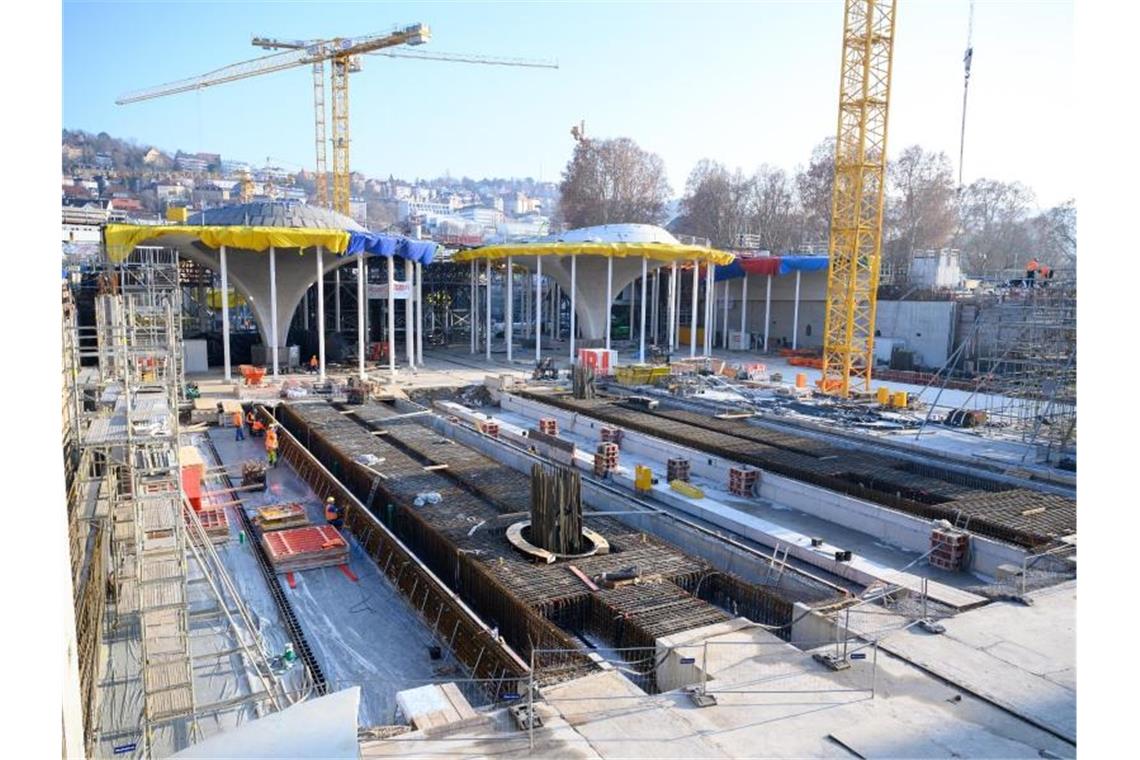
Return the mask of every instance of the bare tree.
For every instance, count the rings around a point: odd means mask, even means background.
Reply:
[[[1076,264],[1076,212],[1074,200],[1071,199],[1048,210],[1028,221],[1038,258],[1053,267],[1070,267]]]
[[[1032,240],[1025,222],[1034,200],[1034,194],[1029,188],[1017,182],[1004,182],[982,178],[964,188],[962,197],[964,231],[963,248],[968,265],[977,274],[992,275],[1008,269],[1019,268],[1023,260],[1035,254]]]
[[[738,170],[733,174],[723,165],[708,159],[702,159],[692,170],[687,180],[685,194],[680,203],[682,219],[675,227],[679,232],[707,238],[717,247],[733,247],[738,245],[740,234],[746,230],[750,210],[751,180]]]
[[[827,138],[814,147],[808,167],[797,172],[795,181],[801,212],[801,242],[816,243],[826,243],[829,234],[832,205],[832,190],[834,183],[835,149],[835,138]]]
[[[628,137],[605,140],[583,139],[577,142],[574,153],[562,175],[559,217],[570,228],[612,223],[641,223],[660,224],[664,219],[665,207],[672,191],[667,181],[663,161],[658,155],[645,151]]]
[[[764,164],[755,173],[750,184],[751,194],[749,224],[751,231],[759,235],[761,248],[777,254],[794,248],[800,235],[803,225],[802,218],[796,205],[794,183],[783,170]]]
[[[951,164],[945,154],[924,151],[920,146],[914,145],[905,149],[888,167],[888,195],[885,217],[887,235],[884,244],[884,257],[897,267],[908,265],[915,250],[939,249],[950,245],[958,222],[958,215],[955,203],[955,186]]]

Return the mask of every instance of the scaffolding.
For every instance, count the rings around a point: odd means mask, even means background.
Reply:
[[[98,274],[99,291],[94,297],[94,325],[80,326],[74,300],[64,288],[64,454],[67,477],[80,672],[88,753],[152,756],[202,739],[199,717],[244,704],[284,706],[284,692],[264,656],[258,631],[195,513],[188,507],[181,487],[179,408],[185,385],[182,353],[181,296],[178,255],[171,249],[139,248],[123,264],[104,264]],[[202,705],[195,691],[195,659],[219,654],[244,654],[250,674],[261,681],[262,690],[229,698],[222,704]],[[234,639],[234,647],[209,653],[196,652],[192,640],[192,618],[190,585],[193,568],[193,582],[205,582]],[[113,689],[129,683],[130,695],[112,700],[104,711],[97,693],[101,687]],[[112,665],[108,648],[117,646],[126,653]],[[155,744],[159,729],[164,741]]]
[[[1012,288],[1006,293],[979,297],[963,303],[968,329],[951,357],[928,387],[938,387],[931,408],[937,405],[950,382],[964,375],[971,377],[972,391],[961,407],[979,409],[986,413],[985,431],[1027,444],[1024,460],[1033,455],[1037,461],[1055,464],[1074,457],[1076,438],[1076,273],[1057,272],[1057,277],[1031,287]],[[928,413],[924,426],[933,420]]]

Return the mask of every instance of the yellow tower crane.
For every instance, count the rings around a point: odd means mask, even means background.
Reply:
[[[198,90],[215,85],[307,65],[313,69],[317,192],[319,205],[329,205],[330,197],[328,177],[325,125],[325,61],[331,61],[333,172],[331,186],[331,207],[340,213],[349,215],[351,190],[349,118],[349,89],[348,74],[361,69],[361,56],[367,54],[493,65],[557,68],[557,63],[519,59],[442,53],[415,55],[410,51],[394,52],[389,48],[420,45],[431,39],[430,28],[425,24],[417,23],[382,33],[359,37],[287,42],[260,37],[255,37],[252,44],[268,49],[281,49],[274,54],[230,65],[203,75],[121,95],[115,102],[120,105]]]
[[[895,25],[896,0],[846,0],[830,235],[821,390],[844,397],[871,392],[876,307],[881,258],[882,225],[887,155],[887,126]]]

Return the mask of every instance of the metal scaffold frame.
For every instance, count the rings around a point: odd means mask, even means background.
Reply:
[[[133,643],[124,674],[138,686],[139,702],[125,702],[103,726],[95,692],[100,673],[88,673],[81,663],[81,691],[85,695],[85,736],[90,754],[96,754],[99,743],[128,736],[138,739],[115,747],[116,755],[124,745],[138,756],[151,756],[167,747],[155,744],[156,730],[177,727],[178,744],[201,740],[200,717],[249,703],[258,711],[283,708],[286,696],[267,659],[258,629],[182,490],[178,410],[184,384],[180,311],[181,289],[177,251],[142,247],[121,265],[104,264],[95,301],[95,327],[80,328],[69,293],[64,297],[64,451],[68,466],[73,562],[85,583],[76,585],[77,638],[81,662],[94,650],[96,672],[103,638],[102,627],[90,620],[104,618],[113,636]],[[189,585],[191,562],[197,563],[201,578],[234,639],[231,651],[244,656],[251,693],[203,706],[195,693],[195,658],[214,656],[193,650]],[[79,523],[86,514],[99,523],[84,545]],[[109,576],[113,590],[112,604],[92,589],[106,589]]]

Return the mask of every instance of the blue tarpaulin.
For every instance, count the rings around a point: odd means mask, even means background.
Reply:
[[[348,245],[343,255],[353,255],[364,252],[387,257],[395,255],[425,265],[430,264],[434,257],[438,244],[432,241],[418,240],[400,236],[377,233],[350,231]]]
[[[795,271],[808,272],[826,270],[828,266],[829,256],[790,255],[785,255],[780,257],[780,265],[779,274],[784,275]]]

